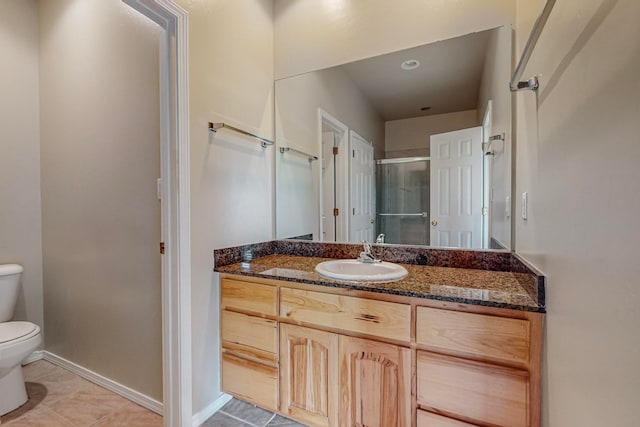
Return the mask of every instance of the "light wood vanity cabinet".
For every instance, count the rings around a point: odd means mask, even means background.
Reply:
[[[225,392],[310,426],[371,427],[471,427],[476,426],[539,427],[540,355],[542,314],[351,290],[258,278],[222,274],[221,285],[222,387]]]

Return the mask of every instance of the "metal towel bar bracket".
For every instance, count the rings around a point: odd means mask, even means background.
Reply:
[[[294,148],[288,147],[280,147],[280,153],[284,153],[288,151],[290,151],[306,157],[308,158],[309,162],[311,162],[315,160],[318,160],[318,157],[304,152],[300,150]]]
[[[258,140],[263,148],[266,148],[267,145],[273,145],[274,143],[273,141],[269,140],[248,132],[225,123],[219,122],[218,123],[208,122],[208,130],[215,133],[218,130],[222,128],[226,128]]]
[[[540,35],[544,27],[555,4],[556,0],[547,0],[540,15],[535,22],[523,51],[520,59],[510,82],[510,90],[513,92],[524,90],[529,90],[536,91],[539,87],[539,82],[537,77],[533,77],[525,81],[521,81],[522,76],[534,49]]]
[[[503,131],[503,133],[496,135],[490,136],[488,140],[491,142],[496,140],[500,140],[504,141],[505,139],[505,134]]]

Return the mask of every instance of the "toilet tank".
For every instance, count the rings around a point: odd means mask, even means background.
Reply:
[[[5,322],[12,319],[14,310],[18,295],[21,274],[23,271],[23,267],[17,264],[5,264],[0,266],[0,322]]]

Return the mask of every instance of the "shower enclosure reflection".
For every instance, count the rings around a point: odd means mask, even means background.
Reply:
[[[415,157],[411,158],[383,159],[376,161],[376,181],[377,220],[376,235],[384,234],[384,243],[418,245],[430,245],[429,217],[430,185],[430,167],[429,157]]]

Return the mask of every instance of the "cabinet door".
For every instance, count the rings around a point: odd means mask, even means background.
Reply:
[[[281,412],[286,415],[299,421],[312,426],[336,426],[338,413],[338,335],[330,333],[281,323],[280,336],[280,356]]]
[[[369,427],[405,427],[411,425],[411,357],[410,350],[399,346],[350,337],[340,336],[340,426]]]

